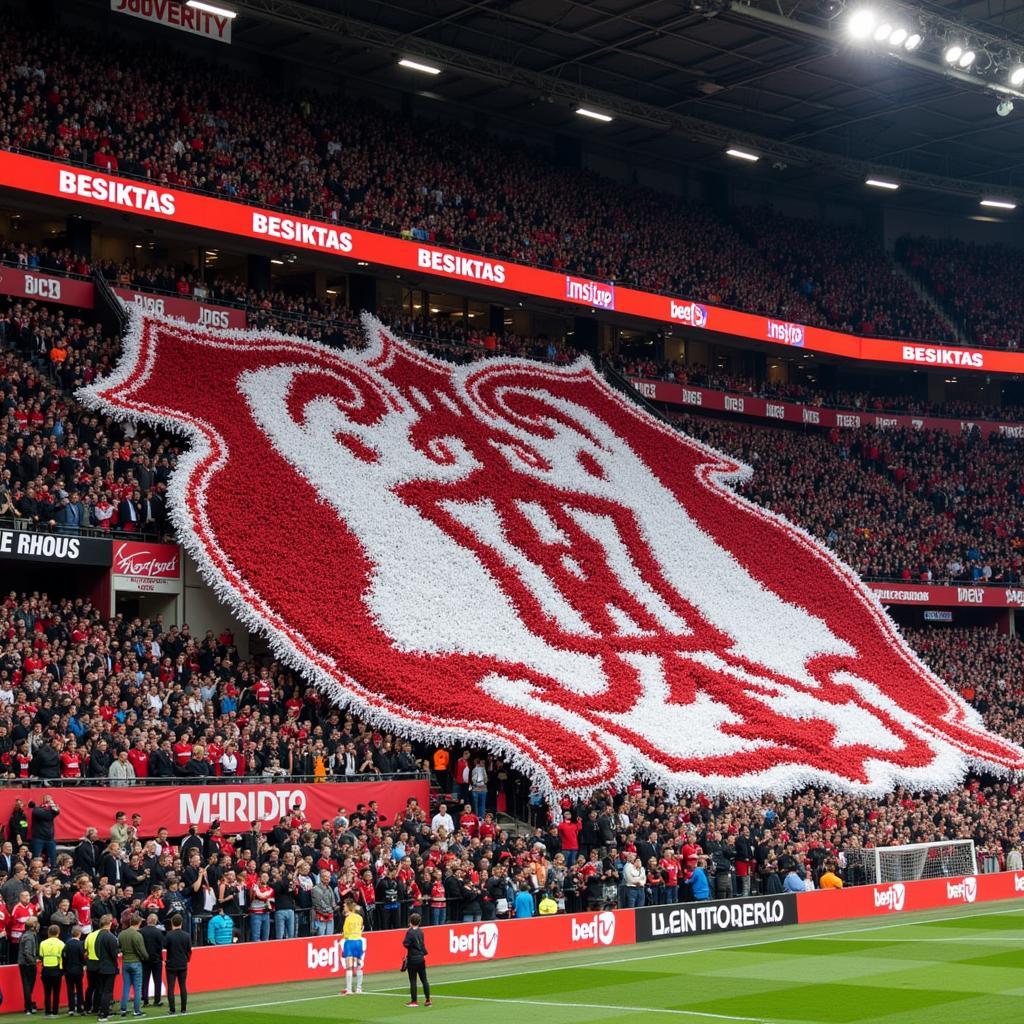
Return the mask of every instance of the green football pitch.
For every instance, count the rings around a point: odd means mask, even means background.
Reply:
[[[451,1024],[529,1024],[535,1020],[568,1024],[599,1021],[657,1024],[657,1020],[765,1022],[769,1024],[840,1024],[879,1021],[902,1024],[1024,1024],[1024,908],[1009,902],[903,916],[895,920],[870,920],[648,943],[640,945],[431,970],[433,1006],[406,1009],[407,990],[398,971],[367,976],[364,995],[340,998],[338,981],[319,981],[194,996],[187,1018],[272,1024],[348,1024],[407,1020],[412,1016],[432,1016]]]

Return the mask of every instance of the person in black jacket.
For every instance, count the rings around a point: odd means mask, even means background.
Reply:
[[[176,1014],[175,997],[175,988],[180,989],[181,1001],[181,1010],[183,1014],[187,1012],[187,972],[192,953],[191,938],[181,929],[182,917],[176,914],[171,919],[171,929],[167,934],[164,941],[166,954],[167,992],[169,1014]]]
[[[462,904],[461,909],[463,922],[477,922],[482,920],[481,888],[470,880],[463,879]]]
[[[55,869],[57,853],[55,838],[54,820],[61,812],[52,797],[48,797],[41,805],[36,805],[34,801],[29,801],[32,837],[30,841],[32,856],[37,857],[45,854],[47,862],[51,870]]]
[[[112,841],[101,856],[99,864],[99,875],[106,878],[109,884],[116,886],[122,883],[124,879],[124,863],[121,857],[120,843]]]
[[[410,926],[403,939],[403,946],[406,951],[405,961],[410,985],[410,1001],[406,1006],[418,1006],[417,978],[422,982],[426,1006],[431,1005],[429,984],[426,971],[426,958],[428,954],[421,926],[421,914],[415,913],[410,915],[409,922]]]
[[[201,746],[194,746],[190,757],[181,768],[180,775],[187,778],[203,779],[211,775],[211,767],[206,758],[205,749]]]
[[[104,779],[108,778],[110,766],[113,760],[106,741],[101,739],[96,744],[89,758],[88,773],[89,777]]]
[[[76,876],[84,873],[94,880],[98,879],[98,872],[99,851],[97,847],[97,840],[98,834],[97,829],[91,827],[86,830],[84,838],[76,846],[73,857],[73,869]]]
[[[15,799],[13,808],[8,821],[7,838],[16,849],[25,842],[28,834],[28,815],[24,807],[23,801],[20,797]]]
[[[170,741],[165,739],[159,747],[150,753],[148,761],[148,772],[150,777],[169,778],[174,776],[174,764]]]
[[[85,952],[84,945],[81,939],[82,931],[81,926],[75,925],[72,929],[71,936],[65,944],[63,952],[64,969],[68,1000],[68,1014],[84,1015],[84,1004],[83,983],[85,967]]]
[[[30,765],[30,774],[40,779],[50,780],[59,778],[61,766],[59,754],[48,737],[35,747]]]
[[[379,925],[382,929],[398,929],[401,925],[401,910],[406,898],[405,888],[397,874],[397,869],[392,866],[378,882],[376,888],[376,902]]]
[[[146,923],[139,930],[146,946],[147,958],[142,965],[142,1006],[148,1006],[151,980],[154,1000],[153,1005],[158,1007],[162,1005],[163,946],[165,934],[158,926],[158,914],[152,913],[147,916]]]
[[[96,950],[99,962],[98,971],[100,987],[97,997],[96,1010],[98,1014],[98,1021],[108,1021],[116,979],[119,973],[119,964],[118,960],[120,949],[118,942],[111,930],[112,916],[104,914],[100,920],[100,931],[96,940]]]
[[[275,900],[274,923],[275,939],[292,938],[296,936],[296,907],[295,898],[297,886],[293,873],[286,866],[272,882]]]
[[[33,994],[37,978],[37,964],[39,944],[37,935],[38,925],[38,919],[33,916],[26,920],[24,933],[17,945],[17,963],[19,970],[23,993],[25,1010],[27,1014],[34,1014],[36,1010]]]
[[[106,915],[114,919],[116,912],[114,899],[116,891],[112,885],[107,884],[100,887],[90,905],[91,918],[94,923]]]

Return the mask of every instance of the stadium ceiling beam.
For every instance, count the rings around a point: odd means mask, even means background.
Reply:
[[[304,29],[315,34],[340,37],[393,53],[397,57],[410,48],[410,55],[431,60],[453,71],[502,85],[520,87],[552,103],[595,108],[617,118],[722,148],[739,145],[757,152],[764,159],[778,164],[813,168],[863,182],[869,175],[891,178],[905,186],[938,193],[978,198],[987,193],[1024,201],[1024,191],[1003,185],[942,176],[903,168],[881,165],[816,149],[789,144],[568,81],[485,56],[474,54],[339,14],[291,0],[241,0],[234,7],[255,18]],[[802,30],[814,27],[795,23]]]

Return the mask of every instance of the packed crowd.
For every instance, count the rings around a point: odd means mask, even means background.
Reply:
[[[756,210],[744,210],[738,219],[745,234],[752,240],[770,266],[817,309],[815,322],[857,334],[948,341],[957,340],[949,325],[915,291],[868,232],[853,225],[828,224],[786,217],[766,207]]]
[[[804,323],[844,327],[872,334],[943,340],[951,334],[946,324],[895,272],[884,250],[856,228],[817,226],[765,212],[744,211],[735,227],[704,206],[555,165],[541,152],[453,125],[411,120],[393,112],[306,92],[281,98],[244,75],[223,73],[147,46],[145,53],[126,46],[114,56],[109,37],[68,36],[50,27],[44,34],[8,25],[0,58],[0,144],[174,186],[210,192],[333,222],[344,222],[651,290],[683,295]]]
[[[58,247],[0,238],[0,263],[6,263],[22,269],[87,276],[91,271],[90,262],[67,247]]]
[[[168,439],[80,408],[69,392],[109,369],[117,343],[103,336],[100,328],[54,305],[6,300],[0,306],[0,517],[26,526],[77,531],[81,529],[116,530],[163,535],[169,531],[164,492],[179,449]]]
[[[406,743],[371,748],[367,728],[322,703],[318,692],[275,664],[259,666],[240,660],[230,632],[193,639],[187,625],[166,627],[159,620],[102,619],[86,599],[50,601],[44,594],[19,599],[12,591],[0,609],[0,762],[8,779],[99,779],[123,786],[148,777],[189,778],[296,775],[314,779],[416,772],[421,766]]]
[[[1023,279],[1018,252],[1001,245],[977,245],[953,239],[907,238],[897,241],[896,255],[907,267],[939,300],[943,307],[972,342],[981,345],[1014,349],[1021,348],[1024,317]]]
[[[424,807],[411,797],[395,821],[382,819],[373,805],[339,809],[330,819],[308,822],[296,805],[283,818],[232,836],[217,824],[172,836],[162,824],[126,810],[89,828],[70,850],[58,850],[53,822],[71,791],[56,788],[20,790],[0,835],[0,937],[14,960],[29,917],[44,931],[56,924],[63,939],[76,926],[87,931],[108,914],[122,931],[134,916],[156,915],[160,927],[178,913],[196,941],[214,944],[335,932],[345,898],[357,901],[371,929],[402,928],[413,911],[434,924],[730,896],[734,894],[861,882],[851,850],[948,838],[974,838],[984,868],[1019,867],[1024,818],[1017,783],[973,779],[948,795],[899,791],[875,800],[810,790],[782,799],[713,800],[699,794],[676,801],[640,783],[546,806],[521,778],[491,757],[464,750],[415,746],[374,731],[328,703],[277,664],[242,661],[228,633],[200,638],[156,621],[102,620],[87,602],[10,595],[0,607],[0,758],[14,780],[100,779],[125,788],[147,773],[196,781],[235,776],[349,778],[390,771],[429,771],[440,795],[436,806]],[[927,661],[988,715],[990,724],[1019,736],[1019,718],[1001,718],[1006,701],[1021,699],[1021,642],[986,630],[952,628],[913,631],[907,635]],[[525,817],[524,794],[535,826],[510,833],[495,820],[503,808]]]
[[[906,629],[903,634],[934,671],[982,713],[991,729],[1020,743],[1024,742],[1024,644],[1018,634],[1011,635],[988,629]]]
[[[752,479],[741,487],[742,494],[783,514],[826,543],[865,579],[1019,583],[1024,565],[1024,487],[1020,442],[995,435],[984,441],[979,435],[951,435],[944,432],[908,429],[806,432],[714,420],[692,415],[672,416],[691,435],[745,460],[754,470]]]

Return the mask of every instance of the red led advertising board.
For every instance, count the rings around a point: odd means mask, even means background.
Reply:
[[[1007,373],[1024,373],[1024,353],[868,338],[619,286],[489,257],[468,254],[422,242],[407,240],[250,206],[220,198],[132,180],[96,170],[86,170],[19,153],[0,151],[0,186],[216,232],[426,274],[454,282],[467,282],[521,295],[621,313],[661,323],[731,335],[780,347],[822,353],[846,358],[917,367]]]

